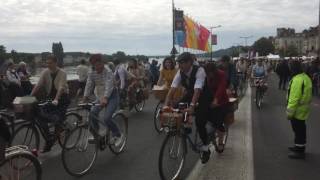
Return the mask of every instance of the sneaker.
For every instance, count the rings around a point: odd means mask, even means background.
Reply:
[[[200,156],[200,157],[202,164],[203,164],[207,163],[210,158],[210,154],[211,154],[210,150],[206,150],[208,151],[201,151]]]
[[[123,135],[122,133],[120,137],[115,137],[114,145],[118,147],[119,146],[120,146],[123,141]]]

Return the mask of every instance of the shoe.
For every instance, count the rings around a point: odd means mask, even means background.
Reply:
[[[297,152],[300,153],[298,152],[303,153],[305,152],[305,147],[301,147],[293,146],[292,147],[288,147],[288,150],[292,152]]]
[[[289,158],[292,159],[305,159],[305,153],[303,152],[290,152],[288,155]]]
[[[211,154],[210,150],[206,150],[208,151],[201,151],[200,156],[200,157],[202,164],[203,164],[207,163],[210,158],[210,154]]]
[[[288,150],[292,152],[298,152],[299,151],[296,146],[291,146],[293,147],[288,147]]]
[[[115,137],[114,145],[117,147],[120,146],[123,141],[123,135],[122,133],[120,137]]]

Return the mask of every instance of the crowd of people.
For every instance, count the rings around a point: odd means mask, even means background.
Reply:
[[[83,102],[87,102],[90,95],[95,94],[95,103],[102,105],[92,107],[90,116],[94,122],[94,117],[101,113],[106,126],[113,132],[113,141],[116,145],[121,143],[122,134],[111,119],[113,114],[123,102],[127,102],[130,109],[135,103],[134,93],[137,89],[157,85],[165,85],[169,90],[164,105],[164,109],[170,106],[174,107],[181,101],[189,104],[187,111],[195,114],[195,122],[202,142],[201,153],[201,159],[204,164],[209,160],[210,154],[208,136],[205,125],[210,122],[217,128],[219,140],[217,149],[222,151],[225,128],[224,119],[231,110],[228,103],[230,96],[237,97],[237,88],[241,77],[250,81],[255,78],[267,78],[270,71],[275,71],[279,77],[279,89],[288,90],[288,117],[292,123],[292,127],[295,133],[295,146],[290,149],[295,153],[292,157],[302,157],[304,152],[306,130],[304,122],[308,117],[309,111],[308,104],[311,100],[307,94],[310,87],[314,94],[318,94],[320,66],[319,59],[309,62],[298,60],[269,61],[264,59],[250,60],[242,58],[234,61],[228,56],[223,56],[218,62],[198,62],[194,54],[183,52],[176,60],[172,57],[165,58],[161,68],[154,59],[151,64],[147,61],[139,61],[133,58],[126,64],[116,59],[113,64],[105,64],[101,54],[92,55],[89,60],[90,68],[84,59],[76,69],[79,76],[79,89],[76,95],[83,96]],[[9,92],[12,101],[14,97],[30,95],[35,96],[39,93],[40,89],[44,89],[46,98],[52,100],[53,105],[43,110],[43,117],[48,120],[42,125],[48,134],[50,134],[48,124],[63,120],[67,109],[70,103],[69,89],[67,81],[67,75],[65,71],[57,66],[57,58],[53,56],[47,56],[47,67],[41,74],[40,79],[33,88],[30,82],[30,74],[27,70],[26,65],[23,61],[17,66],[10,62],[5,77],[1,77],[1,98]],[[45,143],[43,152],[49,152],[54,142],[54,134],[52,139]],[[296,104],[296,93],[304,94],[299,96],[305,104]],[[94,126],[99,133],[99,127],[96,122]],[[297,115],[297,111],[303,114]],[[286,85],[290,79],[289,86]]]

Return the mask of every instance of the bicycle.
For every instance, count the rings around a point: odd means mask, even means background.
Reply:
[[[255,84],[254,82],[256,89],[255,100],[257,108],[260,109],[262,109],[263,97],[264,97],[265,89],[265,85],[264,78],[255,77],[254,80],[255,78]]]
[[[38,154],[40,143],[40,133],[45,141],[51,140],[50,135],[46,133],[42,126],[40,121],[44,120],[39,111],[41,107],[49,106],[53,105],[51,101],[46,101],[38,104],[33,109],[31,117],[27,119],[23,119],[24,122],[16,129],[12,136],[11,140],[10,145],[24,145],[30,148],[30,150],[34,151]],[[55,129],[55,142],[58,141],[59,146],[63,147],[65,137],[69,132],[80,124],[82,120],[81,116],[74,112],[67,112],[65,116],[65,120],[54,123],[49,123],[49,129]]]
[[[165,111],[161,111],[162,116],[165,112],[168,117],[166,122],[163,122],[163,128],[167,135],[163,142],[161,147],[158,161],[158,165],[160,176],[162,180],[174,180],[179,178],[185,163],[185,158],[188,151],[187,144],[189,142],[192,151],[200,154],[200,147],[202,146],[202,142],[198,142],[198,134],[196,129],[193,140],[191,136],[192,132],[192,126],[190,122],[191,115],[184,111],[187,109],[187,103],[179,103],[179,109],[172,109]],[[212,127],[208,133],[208,136],[211,143],[215,148],[218,153],[224,152],[218,149],[218,140],[216,130]],[[165,158],[168,158],[168,161],[173,161],[178,160],[177,164],[172,167],[169,165],[165,165],[166,161]],[[226,144],[228,137],[228,129],[226,126],[226,132],[224,138],[223,143]],[[224,145],[223,150],[226,146]],[[167,155],[164,153],[168,153]],[[169,174],[169,176],[166,175]]]
[[[237,91],[237,95],[239,96],[243,96],[245,94],[246,88],[246,84],[245,73],[238,72],[237,75],[237,79],[239,83],[238,86]]]
[[[145,105],[145,102],[146,98],[143,91],[143,88],[137,88],[134,93],[135,102],[134,103],[130,105],[130,101],[127,97],[129,96],[125,95],[126,96],[122,95],[120,97],[120,109],[124,109],[128,108],[130,112],[134,107],[137,113],[138,112],[142,112]]]
[[[7,148],[6,147],[5,154],[5,159],[1,162],[0,163],[0,179],[3,180],[41,180],[42,172],[41,164],[40,163],[38,159],[29,151],[27,146],[23,146],[19,145],[21,146],[15,146]]]
[[[97,157],[98,149],[102,151],[108,146],[111,152],[117,155],[123,152],[127,142],[128,130],[128,119],[122,111],[124,110],[119,110],[113,114],[112,119],[119,129],[122,135],[122,141],[120,145],[116,147],[112,140],[112,132],[106,127],[106,135],[101,136],[97,130],[92,127],[91,118],[87,117],[85,122],[81,125],[74,129],[67,137],[64,143],[63,149],[61,155],[64,169],[68,172],[67,173],[73,176],[78,177],[85,175],[93,166]],[[99,106],[98,104],[90,103],[86,103],[77,105],[85,111],[90,112],[91,106]],[[98,118],[100,117],[92,116],[97,122],[101,123]]]

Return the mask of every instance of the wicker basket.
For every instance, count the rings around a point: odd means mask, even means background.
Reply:
[[[166,98],[168,91],[169,90],[165,87],[161,86],[154,86],[153,90],[152,90],[155,97],[157,99],[161,101],[164,101]]]
[[[179,129],[181,125],[183,117],[183,115],[181,113],[164,111],[160,111],[160,121],[161,127],[167,127],[172,130],[173,129]]]

